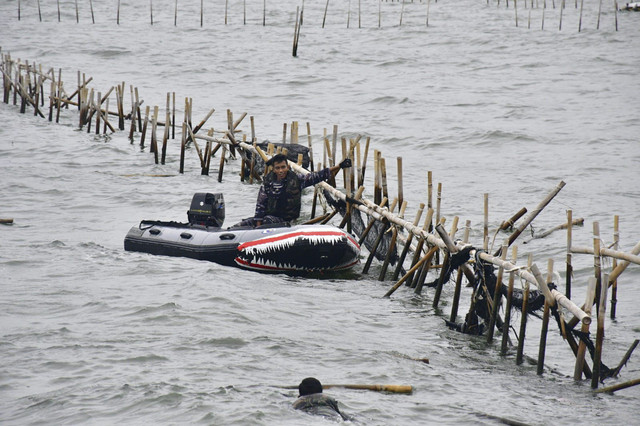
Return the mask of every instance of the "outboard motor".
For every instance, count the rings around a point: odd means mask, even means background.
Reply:
[[[223,194],[219,193],[215,194],[207,193],[195,193],[192,199],[190,210],[187,212],[189,224],[195,225],[193,224],[216,227],[222,227],[225,217],[225,208]]]

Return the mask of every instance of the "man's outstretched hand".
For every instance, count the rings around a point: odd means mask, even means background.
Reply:
[[[351,159],[347,158],[346,157],[339,165],[341,169],[343,169],[352,167],[352,163]]]

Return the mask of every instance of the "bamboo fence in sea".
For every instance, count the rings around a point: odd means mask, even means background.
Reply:
[[[373,1],[349,0],[346,5],[332,3],[326,0],[322,12],[321,27],[325,28],[328,16],[347,13],[340,22],[348,28],[378,27],[387,26],[406,26],[409,19],[428,27],[433,3],[438,4],[437,0],[379,0]],[[526,16],[526,27],[543,29],[552,27],[562,31],[563,21],[572,10],[577,14],[575,18],[578,33],[586,27],[583,21],[584,14],[596,12],[584,8],[584,0],[557,0],[532,0],[487,0],[486,7],[513,9],[513,17],[516,27],[522,26],[524,9]],[[224,25],[231,23],[232,14],[241,10],[243,26],[252,21],[266,26],[269,7],[267,0],[257,1],[232,1],[226,0],[210,7],[215,10],[214,19],[223,19]],[[56,0],[55,9],[52,1],[46,1],[45,20],[55,16],[60,23],[65,12],[75,17],[75,22],[80,23],[81,13],[90,13],[91,22],[96,24],[96,12],[93,5],[93,0],[82,0],[80,6],[77,0],[73,3],[61,6],[60,0]],[[17,3],[17,20],[37,14],[39,21],[43,22],[43,8],[40,0],[36,2],[20,0]],[[617,32],[619,25],[618,10],[634,10],[627,5],[620,8],[617,0],[611,1],[609,6],[603,5],[603,1],[599,0],[595,21],[595,29],[600,29],[604,9],[608,7],[613,10],[613,26]],[[107,18],[100,16],[104,20],[112,20],[119,24],[126,19],[124,14],[139,14],[143,9],[137,5],[124,7],[119,0]],[[158,23],[159,7],[154,8],[154,0],[149,0],[148,14],[150,26]],[[185,7],[176,0],[171,11],[162,10],[162,14],[168,13],[172,14],[174,27],[178,25],[178,18],[183,16],[179,6]],[[197,18],[201,27],[205,26],[205,3],[201,0]],[[298,5],[300,19],[295,19],[296,34],[299,34],[298,24],[302,25],[302,16],[304,12],[304,0]],[[192,2],[189,12],[185,12],[192,20],[194,16],[193,9],[196,2]],[[63,11],[64,6],[74,8],[71,12]]]
[[[432,306],[438,309],[446,284],[453,280],[455,287],[452,294],[449,315],[439,314],[450,328],[468,334],[481,336],[492,344],[496,329],[501,335],[499,353],[504,356],[515,353],[516,365],[525,362],[524,346],[529,314],[538,308],[543,310],[536,365],[538,374],[544,374],[549,318],[555,318],[560,333],[575,357],[574,380],[581,381],[584,376],[595,390],[606,378],[617,377],[639,343],[636,339],[616,368],[609,368],[602,361],[607,298],[610,291],[610,318],[616,318],[619,277],[630,264],[640,264],[640,242],[628,252],[619,251],[618,215],[614,217],[614,243],[610,248],[602,244],[598,222],[593,222],[593,244],[585,247],[573,245],[573,229],[585,221],[580,218],[574,219],[570,209],[564,223],[535,237],[542,238],[561,229],[567,232],[564,293],[560,291],[561,284],[553,281],[556,274],[553,259],[547,260],[546,277],[530,255],[525,264],[518,265],[516,241],[566,184],[561,181],[530,212],[524,207],[493,232],[493,239],[502,233],[508,235],[497,251],[490,253],[488,194],[484,194],[484,219],[481,245],[477,247],[470,243],[471,222],[466,220],[463,239],[457,240],[459,217],[452,217],[449,233],[444,228],[447,219],[441,213],[442,183],[437,184],[435,204],[432,173],[427,172],[427,203],[419,205],[413,222],[404,219],[407,203],[403,196],[402,157],[397,157],[397,196],[390,202],[385,159],[379,150],[373,149],[373,202],[364,196],[370,138],[354,137],[339,137],[338,126],[334,125],[331,132],[323,130],[322,143],[323,160],[316,167],[338,164],[337,151],[353,160],[354,167],[343,172],[341,189],[324,182],[317,184],[309,223],[327,223],[339,214],[343,217],[339,225],[354,232],[370,251],[361,273],[368,274],[375,256],[382,261],[378,275],[380,281],[391,279],[394,283],[384,296],[389,298],[402,286],[418,295],[433,288]],[[127,107],[124,81],[101,92],[89,87],[92,79],[79,72],[73,90],[62,81],[62,71],[14,59],[0,51],[4,103],[14,105],[22,114],[33,109],[33,114],[52,121],[75,120],[66,110],[77,108],[78,128],[98,134],[126,131],[131,144],[138,142],[144,148],[147,139],[156,164],[165,162],[170,139],[175,141],[176,113],[176,94],[169,91],[162,116],[159,106],[146,105],[135,87],[129,86],[130,102]],[[250,130],[239,129],[247,115],[243,113],[237,118],[227,109],[226,128],[206,130],[206,123],[215,112],[212,108],[196,126],[192,118],[193,100],[185,97],[183,120],[179,124],[179,173],[184,173],[187,155],[197,159],[197,171],[208,176],[212,158],[220,151],[217,181],[222,181],[224,166],[232,159],[240,159],[240,179],[259,182],[268,169],[263,164],[272,154],[298,152],[301,145],[298,123],[284,124],[282,143],[266,145],[266,154],[257,142],[254,118],[250,116]],[[571,299],[573,254],[593,255],[594,266],[584,304],[577,305]],[[314,169],[312,133],[308,122],[306,128],[307,145],[290,165],[300,174]],[[521,311],[517,344],[511,342],[512,312]],[[464,316],[458,314],[463,288],[470,289],[468,310]],[[611,392],[638,384],[639,379],[599,389]],[[597,314],[595,343],[591,337],[592,311]],[[317,200],[322,203],[323,213],[316,216]],[[302,167],[305,154],[310,159],[308,170]],[[365,215],[367,226],[359,226],[357,219]],[[603,266],[603,259],[612,260],[610,271]],[[515,288],[517,276],[523,288]],[[427,283],[428,273],[437,278]],[[0,223],[11,223],[13,219],[1,219]],[[419,226],[425,208],[427,216]],[[256,166],[262,160],[263,170]],[[469,284],[463,287],[463,276]],[[585,357],[588,349],[591,362]],[[157,134],[163,128],[161,139]]]

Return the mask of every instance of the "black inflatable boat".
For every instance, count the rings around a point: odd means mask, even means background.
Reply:
[[[352,236],[341,229],[330,225],[298,225],[292,226],[288,223],[264,225],[256,228],[242,227],[222,228],[225,214],[223,194],[196,193],[192,200],[191,209],[187,212],[189,223],[142,220],[139,225],[131,228],[125,238],[124,245],[125,250],[161,255],[187,257],[259,271],[292,273],[325,272],[345,270],[359,263],[360,246]]]

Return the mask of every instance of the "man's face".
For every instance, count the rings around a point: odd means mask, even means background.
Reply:
[[[282,161],[284,162],[278,162],[274,163],[273,168],[275,175],[276,173],[277,180],[281,180],[284,179],[289,169],[287,161]]]

